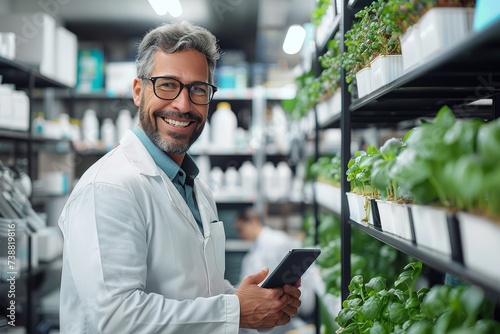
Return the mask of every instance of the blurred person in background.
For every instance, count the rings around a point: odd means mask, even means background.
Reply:
[[[266,225],[263,217],[255,208],[249,207],[239,213],[235,221],[235,226],[241,239],[252,242],[252,246],[242,259],[240,275],[240,282],[249,274],[260,270],[266,267],[270,269],[270,272],[277,266],[290,249],[295,248],[302,248],[302,240],[293,237],[285,231],[272,228]],[[299,310],[298,318],[293,318],[291,322],[285,326],[277,327],[273,329],[270,333],[275,334],[285,333],[290,330],[302,327],[311,322],[315,311],[316,301],[315,293],[313,287],[315,279],[316,271],[313,264],[302,277],[300,281],[301,299],[302,304]]]

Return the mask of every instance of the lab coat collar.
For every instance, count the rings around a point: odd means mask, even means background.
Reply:
[[[120,141],[120,145],[117,149],[121,148],[127,158],[136,169],[140,173],[144,175],[153,176],[159,176],[160,172],[158,167],[144,145],[141,141],[131,130],[127,130]]]

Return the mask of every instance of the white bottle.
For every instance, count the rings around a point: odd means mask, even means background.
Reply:
[[[244,161],[239,169],[241,184],[242,193],[247,197],[251,199],[255,198],[257,193],[257,189],[258,175],[257,169],[251,161]]]
[[[262,187],[263,193],[268,200],[273,201],[277,201],[280,195],[279,188],[279,181],[277,177],[276,168],[272,162],[268,161],[262,166]]]
[[[91,109],[87,109],[84,114],[82,121],[82,136],[85,143],[91,147],[95,147],[97,145],[99,138],[99,122],[97,118],[95,110]]]
[[[101,126],[101,135],[105,150],[108,151],[112,149],[116,146],[116,133],[115,126],[111,118],[105,118]]]
[[[240,194],[241,193],[240,186],[240,176],[237,170],[234,166],[229,166],[226,170],[224,174],[225,182],[225,187],[224,189],[226,193],[230,196],[236,196]]]
[[[235,138],[237,126],[237,118],[235,114],[231,109],[230,103],[226,102],[220,102],[217,106],[217,108],[212,116],[211,121],[211,127],[212,141],[215,147],[222,150],[226,151],[231,150],[235,147]]]
[[[133,125],[133,119],[132,119],[130,111],[126,109],[123,109],[119,111],[119,113],[116,121],[117,137],[118,142],[123,136],[127,130],[132,129]]]
[[[283,161],[282,161],[277,164],[276,170],[277,176],[277,177],[279,181],[279,198],[283,199],[289,197],[290,192],[292,188],[292,171],[287,163]]]

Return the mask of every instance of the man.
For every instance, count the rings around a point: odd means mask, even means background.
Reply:
[[[218,218],[215,201],[208,187],[196,177],[199,169],[186,151],[201,133],[207,118],[208,106],[217,88],[212,85],[219,52],[215,37],[203,28],[184,22],[164,25],[148,32],[138,47],[137,76],[133,83],[133,99],[139,110],[139,124],[123,136],[118,147],[107,154],[86,171],[73,191],[60,217],[59,224],[64,236],[64,251],[61,288],[60,327],[62,333],[202,333],[237,333],[240,328],[269,328],[286,324],[295,316],[300,305],[300,289],[290,285],[277,289],[264,289],[257,286],[269,274],[267,268],[246,277],[237,290],[224,279],[225,238],[223,224]]]

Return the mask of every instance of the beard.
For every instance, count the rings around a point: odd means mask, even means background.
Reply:
[[[190,112],[186,113],[182,113],[175,111],[166,111],[160,110],[153,113],[155,121],[154,124],[151,120],[144,107],[145,106],[144,95],[141,99],[139,114],[139,123],[141,127],[150,140],[164,152],[176,154],[186,153],[193,143],[198,139],[202,132],[206,122],[200,117]],[[189,135],[176,133],[168,133],[169,138],[163,138],[159,131],[157,123],[159,121],[164,122],[161,118],[165,118],[172,117],[194,121],[198,123],[198,125],[193,133]]]

